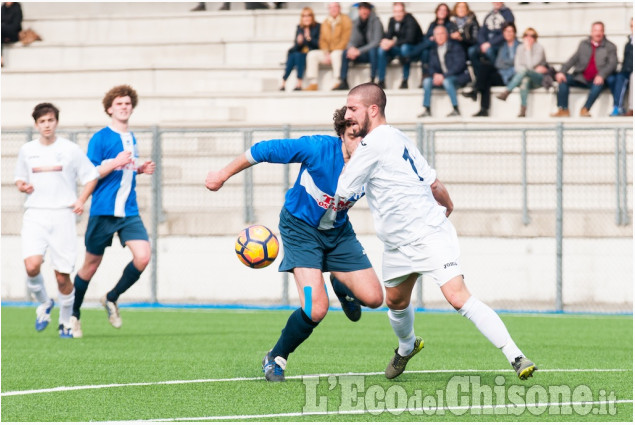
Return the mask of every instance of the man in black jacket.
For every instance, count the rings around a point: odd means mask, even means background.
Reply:
[[[393,5],[393,17],[390,18],[387,31],[378,48],[378,84],[383,90],[385,86],[386,65],[397,56],[403,67],[402,81],[400,87],[402,89],[407,89],[410,70],[410,63],[420,57],[423,47],[423,35],[422,30],[418,22],[411,14],[406,12],[404,3],[396,1]]]
[[[4,45],[5,44],[18,42],[19,38],[19,33],[22,29],[21,25],[23,17],[20,4],[16,2],[3,2],[1,8],[1,44],[3,49]],[[2,60],[2,67],[3,65],[3,58]]]

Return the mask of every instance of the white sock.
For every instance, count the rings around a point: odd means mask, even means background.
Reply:
[[[39,303],[45,303],[49,301],[48,295],[46,289],[44,285],[44,281],[41,273],[37,273],[39,274],[34,277],[27,276],[26,281],[27,287],[29,291],[35,298]]]
[[[468,299],[464,305],[459,311],[462,315],[472,321],[480,332],[495,346],[500,349],[511,364],[517,357],[523,355],[512,339],[504,324],[496,312],[473,296]]]
[[[59,315],[59,323],[64,325],[66,327],[70,327],[70,317],[71,317],[75,294],[75,290],[73,287],[73,291],[69,294],[65,295],[58,291],[58,298],[60,310]]]
[[[388,314],[389,320],[393,328],[394,332],[398,338],[399,342],[398,352],[401,356],[405,356],[411,353],[414,347],[415,338],[414,327],[414,308],[410,304],[405,310],[397,310],[389,309]]]

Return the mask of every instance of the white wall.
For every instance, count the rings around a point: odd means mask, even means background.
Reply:
[[[282,275],[276,271],[281,257],[269,268],[258,270],[252,270],[244,266],[235,258],[233,237],[180,238],[172,237],[160,239],[158,249],[158,298],[159,302],[277,304],[282,294]],[[555,293],[555,241],[548,238],[514,239],[472,238],[460,238],[462,266],[468,286],[474,295],[496,308],[525,310],[532,309],[553,309]],[[563,295],[565,305],[574,309],[602,311],[632,309],[633,289],[633,248],[631,239],[575,239],[564,242]],[[3,300],[27,300],[24,275],[20,252],[20,237],[6,235],[2,238],[1,275],[1,292]],[[112,287],[119,278],[124,267],[131,258],[128,250],[121,247],[115,237],[113,246],[107,250],[102,265],[92,281],[86,296],[86,301],[94,302]],[[150,296],[150,273],[148,268],[137,283],[120,299],[123,303],[133,301],[148,301]],[[375,236],[359,236],[380,277],[382,245]],[[448,308],[434,282],[424,282],[424,299],[427,307]],[[42,269],[49,295],[55,295],[55,281],[50,268],[46,262]],[[290,277],[289,301],[295,305],[298,301],[294,282]],[[81,265],[84,253],[82,249],[78,256],[77,267]],[[78,246],[83,247],[83,239],[78,237]]]

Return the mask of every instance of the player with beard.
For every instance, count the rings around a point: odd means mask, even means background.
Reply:
[[[352,155],[340,177],[336,195],[346,200],[365,190],[379,238],[384,242],[383,275],[389,320],[400,343],[385,371],[387,379],[393,379],[404,371],[408,361],[424,347],[423,339],[414,335],[414,309],[410,302],[414,285],[420,275],[427,275],[438,284],[447,301],[460,313],[473,322],[481,333],[495,346],[500,349],[512,365],[520,379],[528,379],[536,369],[534,363],[527,359],[516,345],[499,316],[489,307],[472,295],[466,287],[460,265],[458,239],[453,225],[447,218],[453,210],[453,204],[445,187],[437,178],[435,170],[430,167],[413,142],[399,130],[387,125],[384,112],[386,103],[385,93],[378,85],[367,83],[353,88],[348,94],[346,119],[360,127],[355,135],[363,138]]]

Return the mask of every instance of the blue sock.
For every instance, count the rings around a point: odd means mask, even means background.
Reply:
[[[285,327],[282,331],[281,336],[272,350],[271,354],[272,358],[279,356],[287,359],[290,353],[291,353],[303,342],[310,336],[313,330],[319,323],[313,322],[304,312],[301,308],[297,308],[290,316]]]
[[[118,282],[115,286],[107,295],[107,299],[112,302],[116,302],[121,294],[122,294],[128,289],[139,279],[142,272],[138,270],[134,267],[133,262],[130,262],[124,269],[122,276]]]
[[[366,305],[360,301],[347,286],[342,283],[338,280],[331,274],[331,282],[335,293],[338,297],[347,296],[353,298],[359,302],[362,306]]]
[[[72,316],[75,316],[78,320],[80,317],[80,310],[87,288],[89,284],[89,281],[83,279],[76,275],[74,280],[75,294],[72,310]]]

